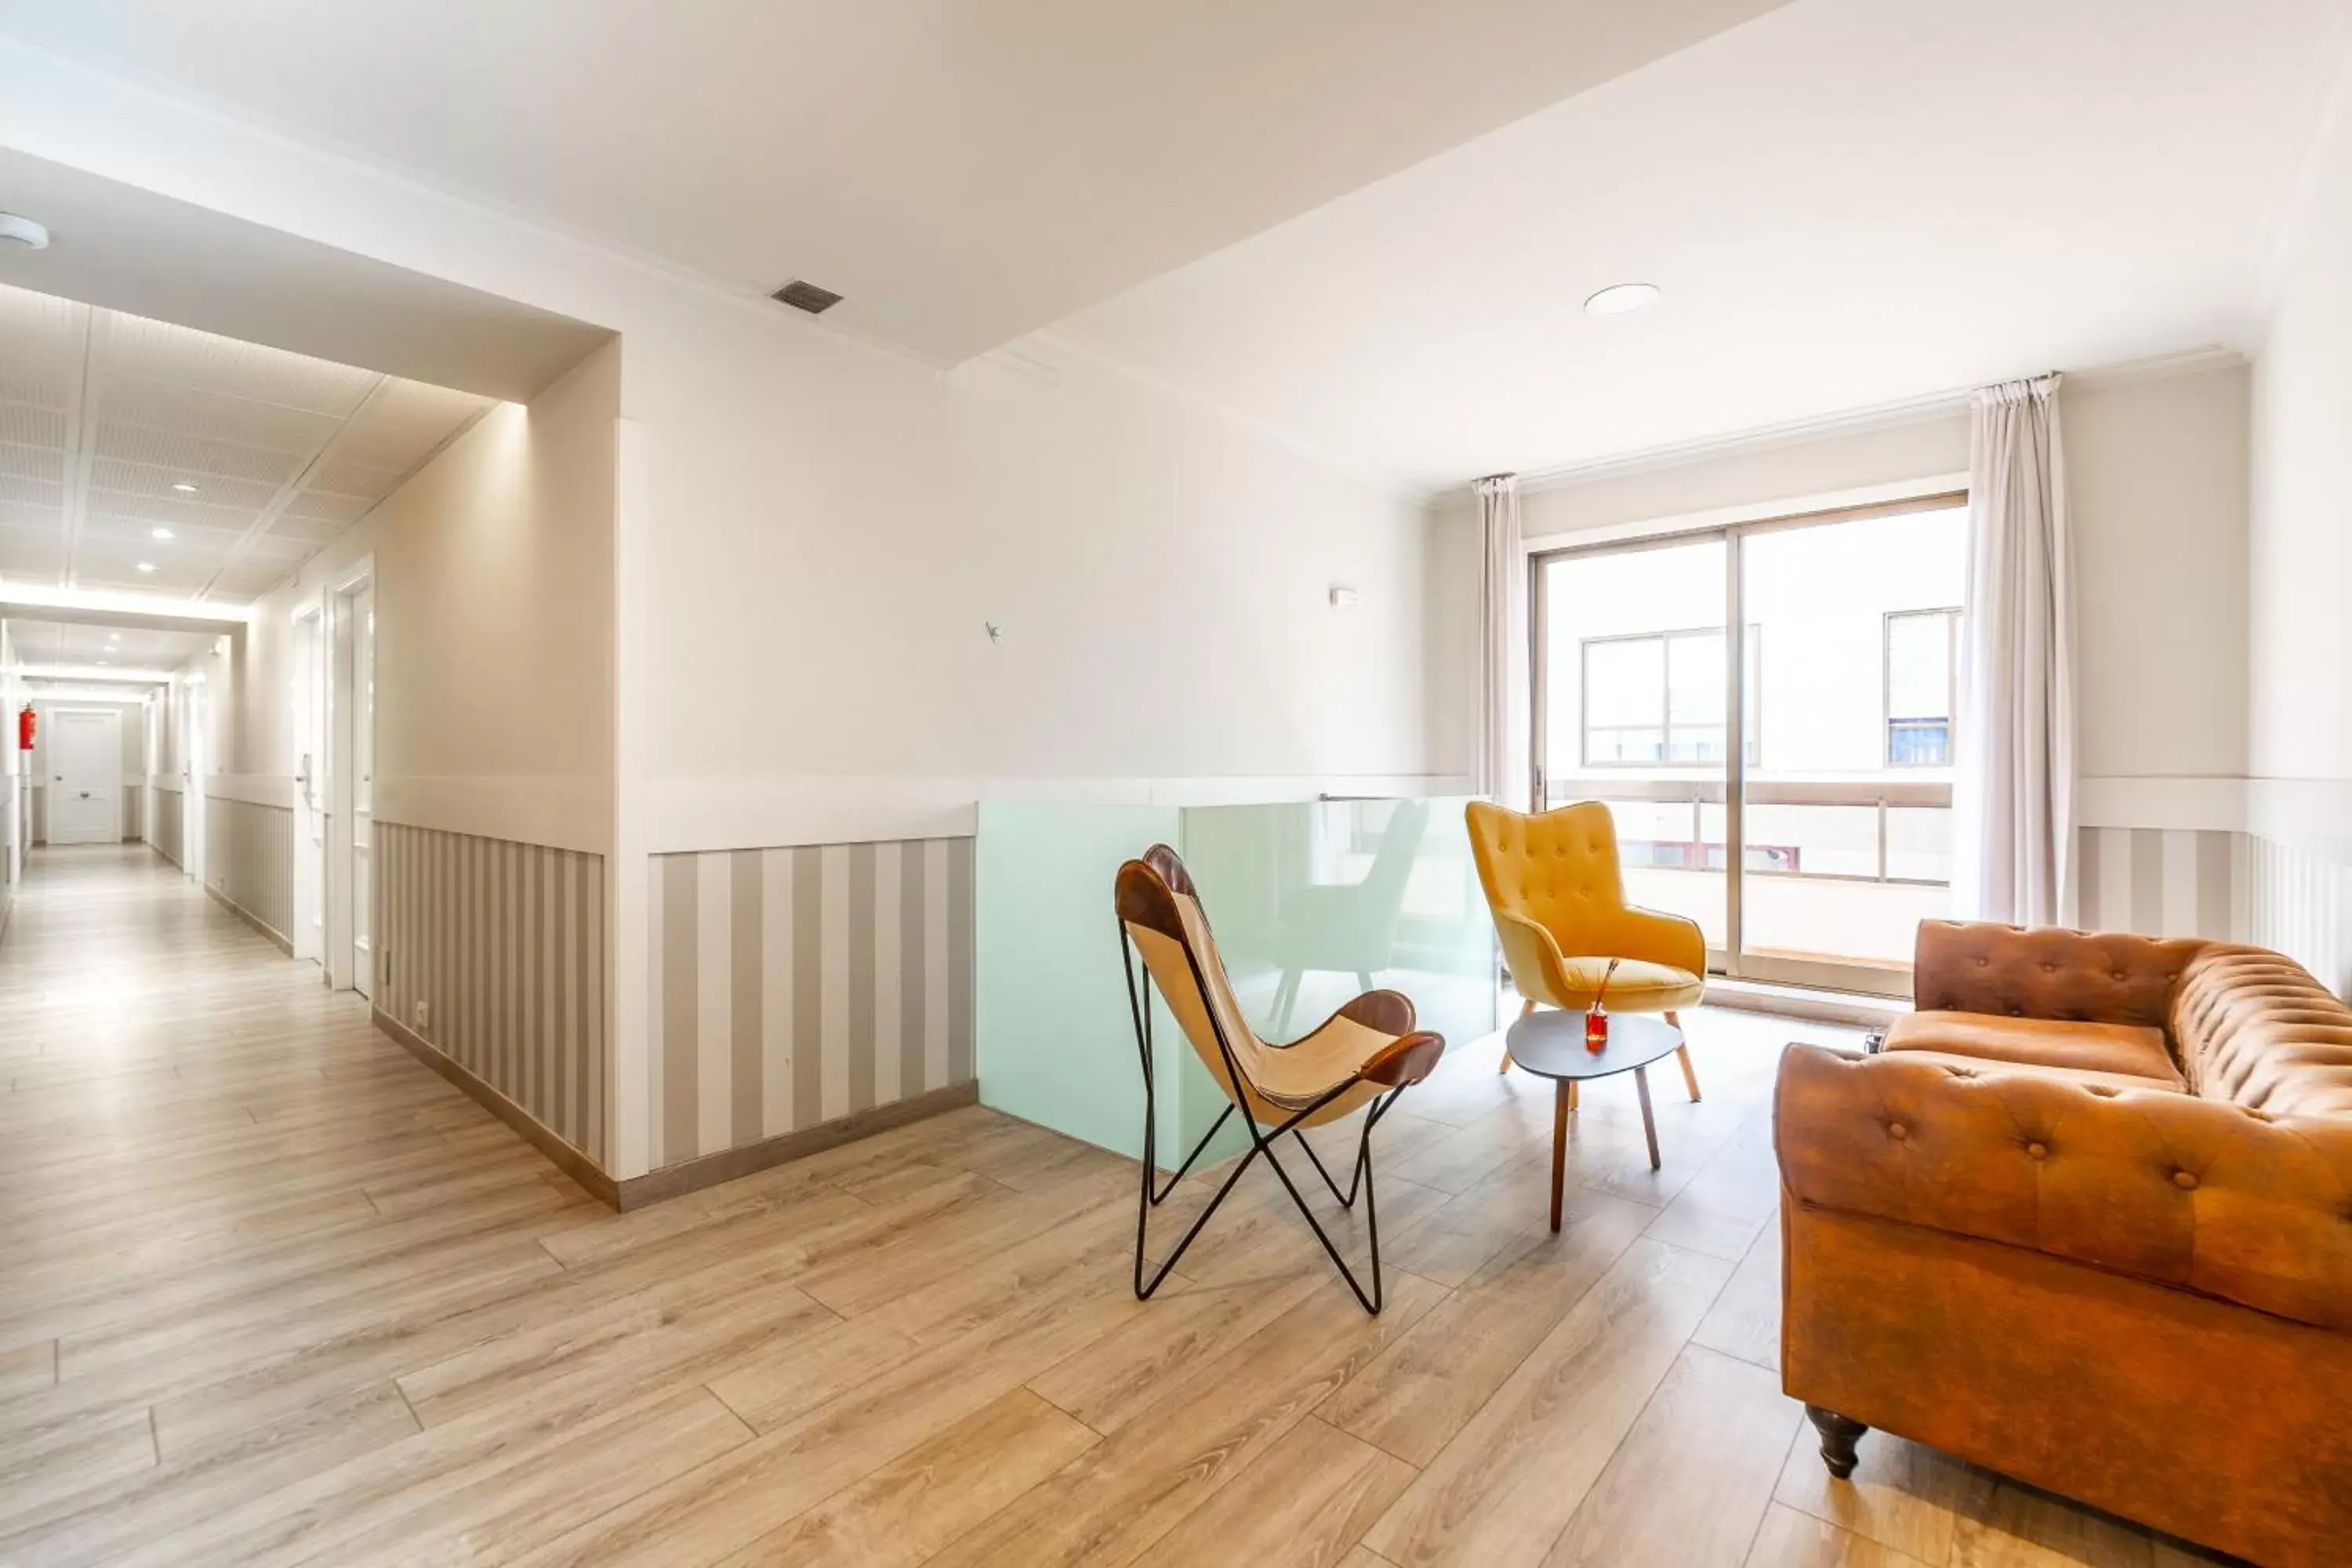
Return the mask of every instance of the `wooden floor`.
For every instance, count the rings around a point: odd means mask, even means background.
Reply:
[[[977,1109],[623,1217],[607,1214],[490,1119],[142,849],[41,850],[0,952],[0,1563],[380,1563],[1380,1564],[2130,1565],[2202,1562],[2196,1553],[1874,1433],[1853,1485],[1828,1481],[1776,1374],[1777,1194],[1763,1112],[1778,1044],[1838,1034],[1705,1012],[1691,1019],[1706,1102],[1660,1090],[1664,1171],[1651,1173],[1622,1083],[1588,1089],[1575,1141],[1569,1228],[1545,1229],[1549,1085],[1495,1074],[1495,1041],[1464,1047],[1388,1121],[1379,1189],[1391,1300],[1376,1321],[1354,1306],[1271,1181],[1255,1171],[1155,1302],[1131,1300],[1134,1170],[1124,1161]]]

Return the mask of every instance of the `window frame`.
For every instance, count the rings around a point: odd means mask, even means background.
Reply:
[[[1672,641],[1678,637],[1725,637],[1725,628],[1718,625],[1630,633],[1615,633],[1578,639],[1579,743],[1580,766],[1585,770],[1722,766],[1727,762],[1732,728],[1727,710],[1725,721],[1716,726],[1685,725],[1685,729],[1717,728],[1725,734],[1726,758],[1677,762],[1670,757],[1675,725],[1672,706]],[[1594,725],[1591,719],[1590,650],[1596,645],[1658,642],[1661,652],[1661,722],[1657,725]],[[1593,759],[1591,742],[1596,728],[1605,732],[1657,729],[1664,754],[1655,761]],[[1760,766],[1761,710],[1760,626],[1751,622],[1747,628],[1745,657],[1748,692],[1753,696],[1753,711],[1746,716],[1742,738],[1749,766]]]
[[[1882,712],[1881,733],[1883,767],[1906,771],[1952,767],[1957,749],[1957,718],[1960,626],[1964,606],[1946,605],[1882,612]],[[1945,757],[1939,762],[1898,761],[1894,747],[1895,727],[1898,721],[1916,723],[1927,721],[1912,716],[1898,720],[1893,710],[1893,638],[1895,621],[1943,616],[1946,623],[1946,693],[1943,718],[1946,728]]]

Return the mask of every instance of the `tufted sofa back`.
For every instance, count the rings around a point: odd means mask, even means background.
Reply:
[[[1984,921],[1923,921],[1917,930],[1915,952],[1915,998],[1918,1008],[2166,1028],[2174,991],[2188,965],[2207,944],[2197,939],[2158,940],[2127,933],[2079,931],[2054,928],[2021,928]]]
[[[1915,995],[1918,1008],[2162,1028],[2192,1093],[2269,1115],[2352,1115],[2352,1010],[2290,959],[2269,950],[2240,944],[1975,922],[1929,921],[1919,926],[1915,954]]]

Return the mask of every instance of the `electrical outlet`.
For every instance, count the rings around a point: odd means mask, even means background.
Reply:
[[[414,1017],[414,1026],[419,1033],[429,1029],[429,1005],[426,1001],[419,1000],[415,1004]]]

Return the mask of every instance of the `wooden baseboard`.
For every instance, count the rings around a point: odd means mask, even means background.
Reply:
[[[590,1159],[494,1086],[428,1042],[380,1008],[370,1004],[373,1024],[432,1069],[505,1122],[589,1194],[616,1210],[623,1207],[619,1184]]]
[[[204,889],[207,894],[270,942],[289,958],[295,955],[290,940],[216,889],[207,886]]]
[[[625,1180],[616,1180],[489,1082],[467,1068],[379,1008],[371,1006],[373,1023],[426,1065],[509,1125],[593,1196],[618,1211],[634,1210],[811,1155],[895,1128],[977,1103],[977,1081],[956,1085],[850,1114],[819,1125],[698,1158]]]
[[[731,1180],[978,1102],[977,1080],[936,1089],[847,1115],[824,1123],[704,1156],[620,1182],[617,1207],[625,1212]]]

